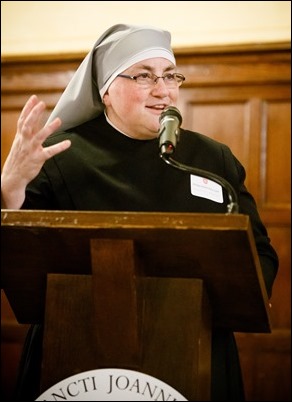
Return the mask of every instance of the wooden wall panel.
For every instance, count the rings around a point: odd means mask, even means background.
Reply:
[[[232,100],[230,96],[219,99],[215,101],[206,101],[203,103],[197,100],[195,95],[189,95],[194,101],[190,102],[188,101],[184,108],[184,112],[187,117],[186,121],[183,125],[183,127],[202,133],[214,139],[227,144],[238,158],[244,165],[248,173],[249,171],[249,161],[250,115],[250,105],[248,101],[244,100]]]
[[[291,380],[287,377],[291,374],[290,345],[290,332],[282,330],[274,330],[272,336],[268,334],[238,334],[237,339],[239,345],[241,356],[240,354],[243,371],[243,375],[246,391],[246,401],[290,401],[291,389]]]
[[[280,258],[280,265],[273,292],[271,313],[273,329],[271,334],[236,334],[242,365],[246,392],[248,401],[280,400],[285,401],[291,399],[290,379],[291,277],[291,221],[290,217],[291,205],[291,100],[290,87],[291,83],[290,44],[283,44],[219,47],[200,49],[177,50],[176,54],[178,70],[186,76],[186,81],[180,90],[181,94],[178,106],[183,116],[183,127],[197,131],[228,144],[234,153],[245,166],[247,173],[247,185],[257,201],[260,213]],[[75,55],[6,59],[2,60],[1,113],[1,167],[6,157],[15,134],[17,118],[25,102],[31,94],[35,93],[48,104],[48,114],[85,55]],[[17,323],[3,292],[2,295],[1,315],[2,321],[2,368],[1,384],[4,395],[10,395],[13,387],[15,373],[23,338],[27,329]]]
[[[284,99],[278,101],[274,100],[267,100],[263,105],[262,141],[263,153],[262,151],[263,158],[262,180],[265,184],[263,191],[262,198],[265,205],[269,207],[284,208],[288,208],[291,203],[291,178],[289,173],[291,170],[291,131],[290,127],[291,117],[291,103]]]
[[[291,329],[291,230],[289,225],[284,226],[275,226],[269,227],[269,234],[273,241],[274,246],[276,249],[279,257],[280,263],[278,274],[273,288],[273,292],[271,300],[272,307],[271,312],[273,327],[275,329],[279,328],[284,329]]]

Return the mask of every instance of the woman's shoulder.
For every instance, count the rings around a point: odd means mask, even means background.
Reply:
[[[209,148],[210,149],[219,150],[223,148],[227,150],[229,147],[228,145],[213,138],[212,138],[205,134],[191,130],[181,129],[180,135],[182,140],[186,143],[192,144],[193,146],[197,146]]]
[[[66,139],[68,139],[74,142],[78,141],[78,139],[81,140],[86,137],[92,135],[92,133],[96,132],[98,128],[100,118],[99,117],[92,120],[88,121],[87,121],[78,126],[69,129],[65,131],[58,131],[52,134],[48,137],[44,143],[44,147],[45,146],[53,145],[62,141]]]

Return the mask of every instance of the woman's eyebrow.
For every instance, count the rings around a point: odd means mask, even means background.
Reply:
[[[151,66],[147,65],[146,65],[141,64],[136,66],[137,69],[142,69],[152,72],[155,68]],[[170,71],[175,69],[175,65],[171,65],[173,64],[170,65],[164,69],[165,72]]]

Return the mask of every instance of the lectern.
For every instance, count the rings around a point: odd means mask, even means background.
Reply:
[[[248,215],[235,214],[153,213],[122,212],[52,211],[2,210],[2,286],[19,323],[44,323],[42,387],[43,391],[65,378],[84,371],[102,368],[123,368],[145,373],[169,384],[189,400],[210,400],[211,332],[215,325],[241,332],[270,332],[268,300]]]

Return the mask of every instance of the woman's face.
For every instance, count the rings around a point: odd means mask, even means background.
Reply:
[[[163,110],[169,106],[175,106],[177,101],[179,91],[179,87],[172,88],[168,88],[162,79],[158,79],[155,84],[145,87],[140,85],[134,80],[121,77],[117,77],[109,87],[103,99],[108,117],[115,127],[130,137],[138,139],[151,139],[157,137],[159,128],[159,118]],[[168,73],[172,73],[176,72],[175,67],[170,61],[164,58],[151,58],[133,65],[123,72],[123,74],[134,76],[143,73],[152,73],[159,77],[163,76]]]

